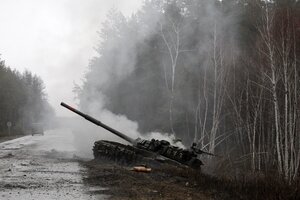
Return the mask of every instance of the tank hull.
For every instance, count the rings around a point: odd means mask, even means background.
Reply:
[[[158,153],[149,151],[150,150],[138,148],[134,146],[129,145],[125,145],[117,142],[102,140],[94,142],[93,153],[96,160],[100,160],[104,159],[116,162],[120,164],[127,165],[138,164],[142,164],[150,166],[154,166],[158,167],[166,164],[184,168],[189,167],[199,170],[201,169],[202,162],[196,158],[184,163],[181,163],[173,159],[163,156]]]

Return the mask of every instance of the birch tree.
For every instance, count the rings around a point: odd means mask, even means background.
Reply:
[[[299,163],[299,149],[295,148],[295,146],[299,147],[299,137],[297,124],[298,118],[298,104],[297,102],[300,96],[298,88],[299,81],[298,76],[299,71],[297,67],[296,40],[295,24],[293,18],[290,14],[290,9],[287,8],[281,9],[274,7],[270,7],[267,3],[264,8],[265,13],[262,20],[263,24],[259,30],[260,36],[262,40],[263,46],[260,50],[263,57],[266,58],[265,66],[263,74],[269,81],[270,89],[272,96],[273,111],[275,134],[276,161],[279,174],[283,175],[285,179],[291,181],[297,176]]]

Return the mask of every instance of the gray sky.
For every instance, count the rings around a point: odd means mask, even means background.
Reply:
[[[95,55],[94,48],[100,39],[97,33],[101,27],[101,23],[105,18],[108,11],[113,7],[118,9],[127,16],[139,9],[142,4],[143,0],[0,0],[0,23],[1,27],[0,36],[0,49],[1,59],[5,61],[8,66],[21,72],[27,69],[41,77],[44,81],[50,104],[55,108],[56,112],[59,116],[70,116],[69,112],[59,106],[59,102],[63,101],[74,104],[74,95],[72,91],[75,82],[80,84],[84,74],[87,70],[89,60]]]

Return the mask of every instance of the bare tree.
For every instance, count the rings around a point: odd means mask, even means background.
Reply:
[[[299,138],[297,125],[298,117],[298,104],[297,102],[300,96],[298,89],[298,83],[299,85],[296,52],[296,39],[293,19],[288,8],[279,10],[275,7],[270,7],[266,4],[262,21],[263,23],[259,30],[263,45],[260,49],[262,57],[266,58],[263,74],[269,81],[269,86],[265,84],[265,88],[269,87],[269,91],[271,91],[272,97],[274,115],[275,138],[277,159],[276,160],[278,172],[284,176],[284,178],[290,181],[294,179],[298,174],[299,160],[299,149],[295,148],[295,146],[299,146]]]

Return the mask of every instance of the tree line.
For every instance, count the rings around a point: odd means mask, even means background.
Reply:
[[[5,64],[4,60],[0,60],[0,135],[4,136],[9,134],[8,125],[11,124],[10,130],[10,134],[31,134],[32,124],[37,123],[42,123],[46,116],[50,116],[54,114],[54,112],[47,100],[44,84],[41,78],[27,70],[23,73],[18,72],[17,70],[13,70]]]
[[[296,0],[276,0],[272,1],[250,0],[147,0],[140,11],[130,17],[124,17],[119,11],[111,10],[99,33],[101,40],[97,48],[98,56],[92,59],[82,87],[78,92],[80,104],[83,109],[94,100],[102,99],[106,108],[115,113],[125,115],[130,119],[138,122],[140,131],[144,133],[155,131],[174,134],[183,140],[186,146],[196,141],[199,147],[213,153],[222,153],[225,157],[227,165],[255,172],[276,172],[290,182],[298,178],[300,169],[299,99],[300,95],[299,69],[300,43],[300,2]]]

